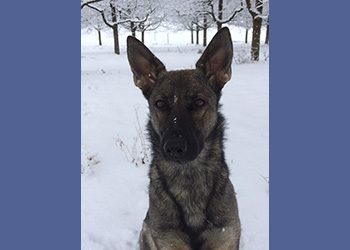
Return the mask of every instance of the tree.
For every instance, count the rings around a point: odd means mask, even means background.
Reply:
[[[102,30],[106,27],[101,18],[100,14],[95,11],[88,8],[84,8],[81,12],[81,27],[83,28],[87,28],[88,31],[95,30],[98,32],[98,39],[100,47],[102,45],[101,30]]]
[[[268,19],[269,5],[269,0],[246,0],[247,8],[253,20],[253,35],[251,49],[251,60],[255,61],[259,61],[260,43],[260,38],[262,22],[263,20]],[[263,9],[265,9],[264,13]],[[268,34],[267,32],[267,36],[268,38]]]
[[[83,3],[81,6],[81,10],[85,7],[87,7],[98,12],[101,16],[103,21],[108,27],[112,28],[114,37],[114,51],[116,54],[120,54],[119,42],[118,25],[122,23],[117,21],[117,15],[116,8],[114,4],[114,1],[109,1],[109,6],[107,5],[107,1],[103,0],[92,0],[94,1],[90,1]],[[107,17],[108,15],[111,20],[112,21],[108,21],[106,15]]]
[[[263,8],[263,25],[266,25],[266,31],[265,44],[268,44],[269,42],[269,0],[264,0],[263,3],[264,7]]]
[[[184,12],[176,9],[171,8],[170,10],[169,8],[169,15],[166,16],[166,27],[170,29],[185,29],[190,31],[191,33],[191,44],[194,44],[194,37],[195,25],[193,21],[191,16]],[[172,24],[179,24],[177,27]]]
[[[262,21],[263,0],[246,0],[246,2],[248,10],[252,17],[253,21],[253,35],[251,47],[251,60],[255,61],[259,61],[260,43],[260,37]]]
[[[269,44],[269,18],[268,16],[266,27],[266,31],[265,44]]]
[[[144,32],[147,30],[153,30],[158,28],[164,19],[164,15],[160,11],[162,8],[161,1],[155,0],[130,0],[125,2],[123,8],[122,14],[124,19],[128,18],[132,21],[126,23],[122,23],[123,27],[131,31],[132,34],[135,38],[136,31],[140,31],[142,34],[142,42],[144,42]]]
[[[206,15],[204,15],[203,18],[203,46],[207,46],[207,30],[210,24]]]
[[[199,12],[199,7],[202,1],[200,0],[181,0],[177,1],[169,2],[168,6],[166,11],[168,11],[169,15],[167,15],[167,21],[172,24],[175,23],[179,23],[184,28],[191,31],[191,43],[194,43],[193,33],[196,31],[196,44],[200,43],[199,42],[199,33],[200,27],[198,26]]]
[[[137,26],[137,30],[141,32],[141,40],[143,44],[145,42],[144,35],[145,31],[147,31],[156,30],[161,24],[165,17],[166,16],[153,16],[153,15],[146,21],[138,24],[140,25]]]
[[[119,1],[120,14],[122,19],[128,19],[131,21],[122,24],[123,27],[131,31],[133,37],[135,37],[137,29],[143,33],[146,29],[161,23],[161,16],[159,19],[156,15],[161,15],[155,12],[160,8],[160,1],[154,0],[129,0],[127,1]]]
[[[217,30],[221,29],[223,24],[227,23],[231,21],[236,17],[238,13],[242,11],[244,7],[243,2],[240,0],[206,0],[205,2],[209,5],[209,9],[207,13],[211,16],[213,20],[217,25]]]
[[[108,27],[112,28],[114,37],[114,51],[116,54],[120,54],[119,41],[119,35],[118,28],[119,30],[119,25],[127,23],[133,24],[137,26],[140,23],[147,21],[150,14],[147,10],[143,12],[142,17],[138,16],[135,16],[130,6],[136,6],[135,8],[139,7],[136,0],[132,1],[122,0],[93,0],[91,1],[85,2],[81,5],[81,9],[87,7],[96,11],[101,15],[103,21]]]
[[[244,8],[242,11],[232,22],[235,26],[237,26],[241,27],[245,29],[245,43],[248,43],[248,32],[252,27],[252,18],[247,8]]]
[[[206,46],[207,40],[207,29],[212,25],[212,21],[209,15],[209,6],[207,0],[182,0],[174,2],[170,5],[169,13],[176,13],[174,15],[170,14],[171,19],[176,21],[177,23],[181,23],[184,28],[191,31],[191,43],[194,44],[193,34],[195,30],[196,33],[196,44],[199,44],[199,32],[203,29],[203,45]]]

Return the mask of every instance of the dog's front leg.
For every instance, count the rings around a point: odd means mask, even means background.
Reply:
[[[240,224],[236,222],[236,225],[229,226],[220,228],[213,227],[209,229],[208,229],[202,233],[201,238],[204,239],[203,246],[202,244],[201,250],[238,250],[239,248],[240,232]]]
[[[188,237],[184,234],[176,230],[165,230],[167,231],[162,230],[152,229],[149,225],[147,221],[144,221],[142,230],[141,232],[139,241],[140,245],[140,250],[192,250],[188,242]]]

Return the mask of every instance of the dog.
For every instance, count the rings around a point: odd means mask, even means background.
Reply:
[[[233,52],[231,36],[228,28],[222,28],[216,34],[199,59],[194,70],[167,71],[164,65],[148,48],[135,38],[130,36],[127,39],[127,54],[135,85],[141,89],[144,96],[148,101],[150,113],[148,127],[148,134],[151,142],[152,156],[149,173],[150,182],[149,189],[149,208],[140,235],[139,242],[141,250],[227,250],[238,250],[241,230],[237,204],[234,188],[229,178],[229,171],[224,157],[223,142],[225,121],[223,115],[219,111],[219,101],[222,89],[231,77],[231,67]]]

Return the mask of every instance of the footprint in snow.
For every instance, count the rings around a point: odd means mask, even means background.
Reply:
[[[89,85],[88,88],[89,90],[93,89],[98,90],[99,89],[98,85],[94,84],[95,85]]]
[[[89,115],[89,111],[90,113],[88,106],[89,105],[85,102],[83,102],[81,106],[81,113],[84,117],[85,116]]]

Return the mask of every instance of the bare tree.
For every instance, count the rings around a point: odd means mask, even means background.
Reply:
[[[182,24],[184,28],[191,31],[191,42],[193,45],[194,41],[193,35],[196,31],[196,44],[199,44],[199,32],[203,29],[203,45],[206,46],[207,40],[207,29],[212,25],[212,20],[209,14],[210,10],[210,6],[209,5],[208,0],[181,0],[175,2],[170,5],[170,13],[176,13],[176,17],[173,17],[176,21]]]
[[[117,18],[117,14],[115,6],[113,1],[109,1],[109,11],[106,7],[106,5],[107,1],[103,0],[93,0],[95,1],[90,1],[86,2],[81,5],[82,10],[85,6],[100,13],[101,16],[103,21],[108,27],[112,28],[114,37],[114,51],[116,54],[120,54],[119,42],[118,25],[122,23],[119,21],[118,23]],[[112,22],[108,21],[106,17],[108,15],[110,15],[111,21]]]
[[[268,44],[269,42],[269,0],[264,0],[263,3],[264,7],[263,8],[263,17],[262,15],[263,21],[263,25],[266,25],[266,31],[265,44]]]
[[[147,30],[154,30],[158,28],[162,22],[164,18],[164,14],[160,11],[162,7],[161,1],[155,0],[128,0],[122,9],[123,16],[124,20],[126,18],[133,19],[129,22],[123,24],[123,27],[131,31],[132,34],[135,38],[136,31],[140,31],[142,35],[142,42],[144,42],[144,32]]]
[[[101,31],[106,27],[101,18],[100,14],[95,11],[88,8],[84,8],[81,12],[81,26],[82,28],[86,28],[88,31],[95,30],[97,31],[98,35],[98,40],[100,47],[102,44],[102,42]]]
[[[206,0],[205,2],[209,5],[209,9],[207,13],[211,15],[213,20],[217,25],[217,30],[221,29],[223,24],[230,22],[243,10],[244,6],[243,2],[240,0]]]
[[[181,0],[177,1],[169,2],[167,9],[169,13],[167,17],[168,22],[175,23],[180,23],[183,27],[191,32],[191,43],[194,44],[194,32],[196,32],[196,44],[200,43],[199,42],[199,32],[200,28],[198,24],[199,16],[199,7],[202,3],[202,0]]]
[[[114,51],[116,54],[120,54],[119,41],[119,25],[127,23],[133,24],[137,26],[140,23],[147,21],[150,13],[145,10],[143,17],[138,17],[140,16],[135,17],[132,12],[129,11],[128,5],[130,5],[130,1],[124,0],[120,1],[112,0],[93,0],[91,1],[85,2],[81,5],[81,9],[87,7],[92,9],[98,12],[101,16],[104,23],[113,30],[114,42]]]
[[[203,30],[203,46],[207,46],[207,29],[211,26],[212,22],[208,15],[204,13],[205,14],[201,14],[198,20],[193,22],[196,26],[197,36],[197,43],[198,45],[199,30]]]
[[[267,20],[266,31],[265,44],[269,44],[269,16]]]
[[[247,8],[244,8],[240,14],[231,22],[233,25],[241,27],[245,29],[245,43],[248,43],[248,33],[250,28],[251,30],[252,26],[252,18]]]
[[[155,30],[161,25],[163,20],[164,20],[165,16],[164,15],[162,16],[156,16],[148,18],[148,20],[144,22],[139,23],[138,27],[137,25],[137,30],[141,32],[141,40],[143,44],[145,41],[144,35],[146,31],[150,31]]]
[[[158,5],[156,1],[147,0],[130,0],[126,1],[119,1],[119,7],[121,19],[129,19],[130,21],[131,22],[126,22],[122,24],[123,27],[131,31],[132,36],[136,37],[136,32],[138,28],[138,26],[142,23],[144,24],[149,19],[150,15],[154,13]]]
[[[263,1],[264,0],[246,0],[246,2],[248,10],[252,17],[253,21],[253,35],[251,49],[251,60],[255,61],[259,61],[260,43],[260,38],[262,21]]]

